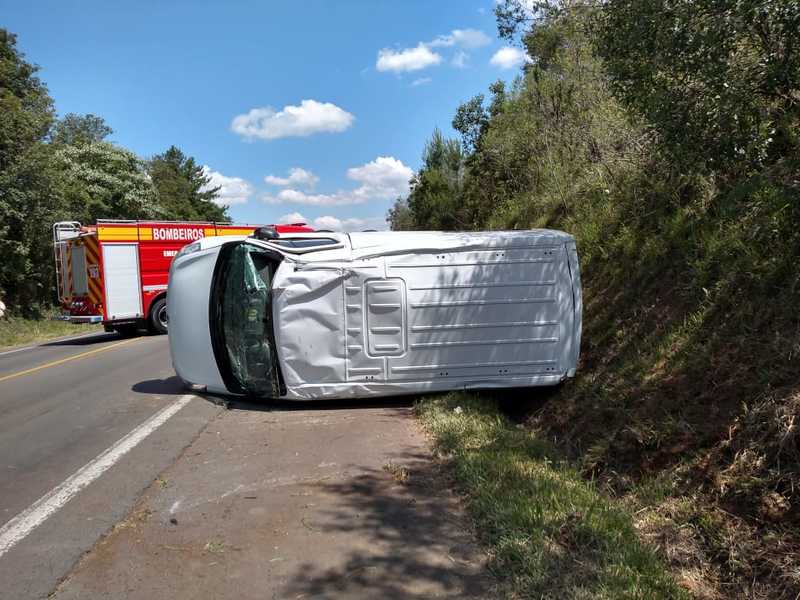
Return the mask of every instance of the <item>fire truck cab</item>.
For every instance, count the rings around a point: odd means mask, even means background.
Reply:
[[[56,222],[53,226],[54,256],[58,295],[64,319],[76,323],[103,323],[106,330],[129,334],[145,327],[156,333],[166,333],[168,326],[166,306],[169,268],[172,261],[182,247],[203,237],[234,235],[249,235],[263,225],[242,225],[229,223],[101,220],[95,224],[85,226],[75,221]],[[314,231],[303,223],[273,226],[277,232],[297,233]]]

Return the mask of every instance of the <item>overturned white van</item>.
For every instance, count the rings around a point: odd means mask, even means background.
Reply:
[[[416,232],[315,233],[206,238],[186,246],[173,261],[169,279],[169,341],[175,371],[188,384],[218,393],[289,399],[353,398],[452,390],[556,385],[575,374],[581,336],[582,301],[578,259],[573,236],[553,229],[466,233]]]

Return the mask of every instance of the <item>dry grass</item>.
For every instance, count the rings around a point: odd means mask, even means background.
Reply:
[[[17,318],[0,319],[0,348],[19,345],[49,339],[102,331],[102,326],[85,324],[78,325],[50,319],[32,320]]]
[[[383,470],[391,475],[393,479],[399,483],[407,483],[410,477],[410,473],[408,468],[390,461],[383,465]]]
[[[492,558],[490,566],[500,581],[505,596],[511,598],[654,598],[679,598],[685,596],[650,547],[640,541],[630,515],[623,505],[615,504],[560,457],[549,444],[505,418],[491,399],[456,393],[443,398],[426,399],[418,405],[418,414],[434,438],[436,450],[451,463],[456,480],[464,493],[482,539],[488,545]]]

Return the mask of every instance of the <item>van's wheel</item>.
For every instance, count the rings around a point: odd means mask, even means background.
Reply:
[[[152,305],[150,313],[150,329],[157,334],[166,334],[168,330],[167,302],[165,297],[159,299]]]

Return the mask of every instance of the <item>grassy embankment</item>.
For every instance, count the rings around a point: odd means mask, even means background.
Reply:
[[[557,223],[576,233],[584,255],[585,327],[579,378],[542,406],[532,409],[527,425],[539,434],[555,440],[585,476],[594,479],[635,514],[640,535],[657,547],[683,585],[700,598],[796,598],[800,592],[800,555],[798,490],[800,486],[800,363],[800,269],[800,243],[796,165],[788,164],[736,182],[661,180],[645,170],[616,189],[616,210],[608,214],[589,205]]]
[[[48,339],[83,334],[102,330],[101,325],[77,325],[60,321],[46,319],[36,320],[18,318],[0,319],[0,348],[4,347],[15,346]]]
[[[800,240],[796,227],[797,195],[786,169],[727,188],[657,180],[657,173],[640,173],[611,190],[616,203],[576,203],[570,216],[559,215],[558,206],[529,223],[533,226],[555,226],[575,233],[582,253],[585,308],[583,346],[578,378],[544,400],[534,392],[522,400],[524,431],[499,416],[492,397],[457,397],[423,402],[420,410],[440,449],[453,457],[457,478],[496,557],[495,564],[512,589],[536,596],[565,585],[563,597],[667,596],[674,593],[650,555],[636,541],[652,549],[682,587],[697,598],[796,598],[800,590],[799,492],[800,488],[800,385],[798,361],[800,354]],[[458,416],[451,410],[458,404],[465,410]],[[552,440],[552,450],[540,440]]]
[[[513,589],[538,595],[561,581],[591,597],[636,596],[640,589],[672,594],[647,552],[636,548],[634,537],[653,550],[681,586],[697,598],[796,598],[800,590],[800,434],[800,385],[798,361],[800,354],[800,239],[796,227],[797,195],[788,170],[754,178],[727,189],[690,182],[658,181],[658,172],[635,174],[609,190],[615,203],[576,202],[570,215],[561,215],[557,206],[529,222],[531,226],[555,226],[575,233],[582,254],[585,307],[583,345],[578,377],[544,401],[535,393],[519,401],[526,412],[524,432],[498,417],[492,396],[429,401],[420,410],[441,448],[454,457],[457,477],[497,558],[495,562]],[[451,409],[458,403],[466,411],[457,417]],[[537,440],[551,440],[553,451]]]
[[[407,204],[412,226],[421,230],[442,225],[433,217],[461,210],[456,226],[483,229],[557,228],[575,234],[580,255],[584,292],[584,329],[578,377],[545,400],[536,392],[516,400],[526,411],[523,434],[506,425],[494,425],[502,444],[477,443],[469,428],[496,419],[491,396],[471,401],[470,418],[460,423],[438,400],[422,409],[438,441],[452,452],[459,480],[492,547],[501,558],[509,551],[505,539],[528,540],[533,545],[513,561],[499,560],[509,577],[533,582],[516,587],[544,593],[548,561],[561,550],[578,561],[569,567],[603,582],[605,565],[625,564],[616,545],[568,534],[577,546],[559,550],[557,531],[587,530],[606,541],[588,509],[552,510],[550,518],[504,519],[502,530],[495,523],[520,493],[531,511],[552,502],[547,487],[497,468],[465,473],[475,461],[524,464],[564,486],[564,495],[576,495],[567,481],[581,481],[630,518],[641,542],[652,549],[686,591],[699,598],[800,598],[800,278],[800,162],[796,151],[778,151],[762,164],[694,169],[665,149],[663,133],[623,106],[610,91],[604,63],[593,53],[595,25],[580,26],[585,14],[566,12],[528,39],[533,49],[544,50],[547,66],[529,68],[510,90],[494,92],[490,114],[481,126],[479,143],[454,176],[432,159],[423,169]],[[492,490],[503,490],[493,515],[481,499]],[[797,127],[781,132],[784,148],[795,148]],[[543,453],[529,438],[553,443],[554,453]],[[587,594],[602,597],[610,587],[592,583]],[[557,38],[571,40],[550,50],[547,26]],[[511,459],[505,448],[519,441],[518,458]],[[430,141],[425,156],[442,155]],[[558,466],[547,472],[543,456]],[[633,531],[619,518],[622,532]]]
[[[426,399],[416,406],[422,421],[434,438],[436,452],[452,461],[456,481],[466,493],[468,506],[476,520],[482,541],[489,546],[491,555],[490,568],[499,578],[502,596],[515,598],[677,598],[685,596],[655,553],[639,541],[630,514],[604,496],[591,481],[587,481],[545,440],[508,420],[490,399],[462,393],[454,393],[444,397]]]

